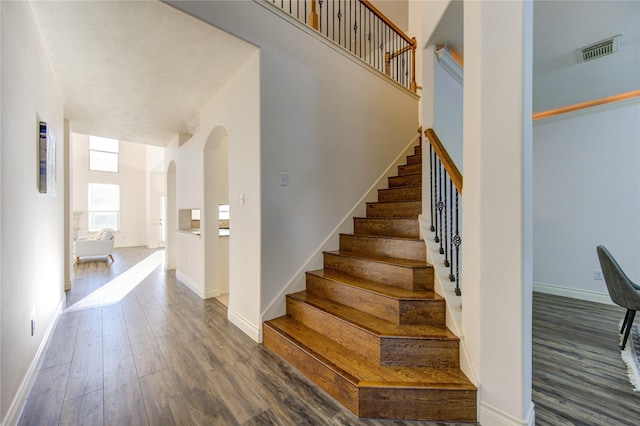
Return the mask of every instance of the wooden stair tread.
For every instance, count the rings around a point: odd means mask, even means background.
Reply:
[[[433,267],[425,261],[412,260],[408,259],[379,256],[368,254],[351,252],[342,250],[337,250],[333,251],[324,252],[339,256],[365,260],[410,268],[418,268]]]
[[[445,327],[439,327],[428,325],[397,325],[375,316],[316,295],[301,291],[287,296],[292,298],[321,310],[377,336],[388,338],[415,338],[427,340],[452,340],[457,341],[460,339]]]
[[[319,269],[321,270],[309,271],[306,273],[316,276],[378,294],[383,296],[401,301],[414,300],[435,300],[443,298],[433,291],[418,291],[405,289],[400,287],[394,286],[363,278],[351,276],[335,270],[327,269]]]
[[[354,384],[361,386],[376,387],[376,386],[387,387],[446,389],[467,390],[476,390],[475,386],[469,381],[459,369],[417,367],[380,366],[366,359],[362,356],[288,317],[280,317],[275,319],[267,321],[265,325],[284,335],[305,351]]]
[[[378,235],[360,234],[354,233],[350,234],[346,233],[342,233],[339,235],[350,235],[357,236],[363,238],[369,238],[373,240],[388,240],[399,241],[420,242],[424,242],[424,240],[420,238],[406,237],[389,236],[383,235]]]

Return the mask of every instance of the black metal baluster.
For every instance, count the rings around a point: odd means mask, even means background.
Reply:
[[[460,296],[461,294],[459,275],[459,251],[461,243],[461,239],[459,233],[459,200],[458,191],[456,188],[455,196],[455,200],[456,210],[455,214],[456,228],[456,234],[454,238],[455,252],[455,260],[456,264],[455,267],[455,278],[456,286],[455,291],[456,295]]]
[[[347,48],[347,36],[348,32],[350,34],[347,29],[348,28],[347,19],[348,21],[347,15],[348,11],[347,10],[346,0],[344,0],[344,18],[343,23],[344,29],[343,27],[344,35],[344,43],[343,47]]]
[[[444,250],[443,254],[445,255],[444,264],[445,267],[449,267],[448,251],[449,235],[449,231],[448,226],[449,222],[448,217],[449,205],[449,201],[447,187],[448,185],[451,186],[451,181],[449,177],[447,172],[445,170],[444,193],[444,232],[443,236],[444,244]]]
[[[434,240],[437,244],[440,242],[439,227],[438,206],[439,188],[439,183],[438,170],[440,166],[440,161],[436,153],[435,158],[436,162],[435,179],[435,196],[434,200],[435,222],[435,236]]]
[[[434,164],[433,158],[434,152],[431,144],[429,144],[429,155],[430,165],[429,169],[430,177],[430,207],[431,223],[430,228],[431,232],[435,232],[434,221],[434,169],[433,162]]]
[[[340,0],[338,0],[338,12],[336,16],[337,16],[338,20],[338,44],[341,44],[341,28],[342,30],[341,21],[342,14],[341,11],[341,5]]]
[[[449,211],[450,215],[451,231],[450,233],[451,237],[449,246],[449,256],[451,260],[449,265],[450,271],[449,278],[451,282],[455,280],[453,273],[454,253],[453,255],[454,239],[455,239],[454,235],[453,206],[454,201],[453,192],[453,188],[454,186],[452,181],[450,179],[449,191],[450,189],[450,198],[452,205]]]
[[[332,10],[331,14],[332,18],[332,39],[335,43],[336,38],[335,35],[335,30],[336,26],[335,21],[336,16],[335,5],[335,0],[332,0]],[[339,0],[338,1],[338,6],[339,4]]]
[[[439,250],[440,254],[444,254],[443,246],[442,242],[443,230],[443,220],[442,216],[443,210],[444,205],[442,199],[443,186],[442,181],[443,180],[442,173],[442,164],[441,159],[439,159],[438,166],[438,181],[439,185],[438,192],[438,202],[437,206],[438,210],[439,234],[439,240],[440,246]]]

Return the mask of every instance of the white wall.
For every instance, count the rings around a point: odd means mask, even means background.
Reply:
[[[7,423],[15,423],[35,372],[42,345],[50,332],[63,299],[64,271],[64,157],[63,153],[64,143],[63,100],[55,80],[28,2],[1,2],[1,83],[2,91],[0,167],[1,173],[1,236],[2,267],[0,272],[2,333],[1,338],[0,416]],[[46,121],[52,134],[57,138],[56,156],[57,160],[56,197],[39,193],[37,184],[38,162],[38,120]],[[36,336],[30,336],[30,314],[36,308]]]
[[[254,2],[172,2],[175,6],[236,35],[260,47],[260,177],[261,203],[256,206],[261,213],[260,280],[244,283],[247,290],[234,296],[234,234],[231,238],[230,310],[239,309],[240,304],[254,305],[248,300],[259,294],[258,309],[243,317],[259,339],[261,333],[260,314],[279,298],[281,292],[325,239],[413,138],[418,127],[417,98],[336,50],[333,44],[317,38],[313,32],[287,20],[267,6]],[[289,186],[279,186],[279,174],[285,169],[289,174]],[[238,197],[231,170],[231,203]],[[229,128],[231,152],[233,148],[233,132]]]
[[[604,243],[630,278],[640,283],[640,141],[640,100],[636,100],[612,104],[535,122],[533,128],[534,146],[534,279],[536,290],[554,292],[568,296],[603,301],[608,299],[605,282],[594,280],[594,270],[601,270],[594,247]]]
[[[442,143],[459,170],[463,170],[463,85],[460,83],[446,71],[438,60],[434,60],[434,78],[435,82],[434,95],[434,129]]]
[[[89,148],[89,135],[72,133],[73,151],[73,211],[81,211],[79,235],[88,234],[88,183],[97,183],[120,184],[120,230],[116,233],[115,246],[122,247],[143,246],[147,244],[147,230],[149,222],[147,212],[148,189],[147,185],[148,173],[146,166],[147,147],[143,144],[120,141],[119,146],[119,173],[90,171],[88,162]]]
[[[461,278],[462,328],[475,374],[479,381],[479,422],[485,426],[534,424],[531,379],[532,260],[533,256],[532,215],[532,156],[531,103],[533,40],[533,2],[502,2],[464,2],[464,37],[465,53],[464,98],[464,177],[462,221],[463,225]]]
[[[230,237],[220,237],[229,242],[229,259],[215,255],[204,259],[206,233],[213,232],[217,240],[217,220],[211,225],[205,220],[201,221],[202,233],[200,237],[168,229],[175,236],[177,248],[176,275],[202,298],[217,296],[225,288],[220,286],[217,280],[205,280],[206,265],[216,264],[210,275],[220,277],[219,262],[229,266],[229,290],[230,296],[229,317],[248,334],[257,339],[257,331],[260,308],[260,178],[260,114],[259,107],[260,85],[260,55],[256,50],[231,79],[200,111],[200,129],[189,140],[180,147],[177,138],[167,149],[166,163],[176,163],[177,193],[177,209],[201,208],[201,217],[208,218],[206,208],[217,210],[217,203],[205,204],[204,169],[204,150],[211,134],[224,130],[228,135],[228,187],[232,232]],[[244,203],[240,200],[240,194],[245,194]]]

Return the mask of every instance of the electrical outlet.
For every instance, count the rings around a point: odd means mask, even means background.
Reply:
[[[602,271],[598,270],[594,270],[594,280],[600,280],[600,281],[604,280]]]

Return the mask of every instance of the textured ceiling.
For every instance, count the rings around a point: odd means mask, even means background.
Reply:
[[[194,133],[198,127],[198,111],[229,79],[257,48],[249,44],[157,1],[41,1],[30,3],[65,102],[65,117],[70,120],[74,132],[96,135],[163,146],[177,133]]]

